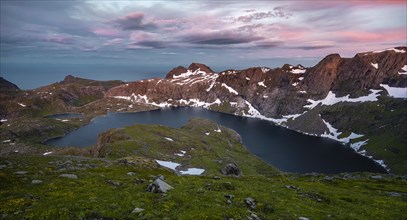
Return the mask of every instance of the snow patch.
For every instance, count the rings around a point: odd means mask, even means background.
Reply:
[[[205,172],[205,169],[195,168],[189,168],[185,171],[181,171],[179,172],[183,175],[200,175]]]
[[[304,90],[300,91],[298,92],[304,94],[308,93]]]
[[[7,122],[7,119],[0,119],[0,122]]]
[[[205,169],[195,168],[189,168],[186,170],[184,170],[178,171],[182,174],[180,175],[202,175],[200,174],[204,173]],[[170,169],[176,171],[176,168],[181,165],[180,164],[173,162],[169,161],[155,160],[158,164],[162,166]]]
[[[407,86],[406,88],[398,87],[391,87],[386,84],[380,84],[380,86],[387,90],[387,91],[389,94],[389,96],[396,98],[400,98],[407,99]]]
[[[219,127],[215,130],[213,131],[220,133],[221,133],[221,131]]]
[[[248,77],[244,78],[249,81],[251,79]]]
[[[292,69],[291,72],[293,74],[302,74],[306,72],[306,69]]]
[[[166,140],[173,142],[174,140],[168,137],[165,137]]]
[[[4,140],[3,143],[7,143],[11,142],[11,140]]]
[[[348,95],[341,97],[336,97],[336,95],[331,91],[330,90],[328,94],[324,99],[315,101],[315,100],[310,99],[306,100],[311,104],[303,106],[306,108],[312,109],[318,105],[318,104],[325,105],[333,105],[340,102],[362,102],[375,101],[379,100],[376,98],[380,95],[379,92],[383,90],[375,90],[371,89],[370,92],[371,92],[369,95],[356,98],[349,98],[349,95]]]
[[[263,98],[268,98],[268,96],[266,95],[264,95]]]
[[[20,106],[25,107],[26,107],[26,105],[22,103],[18,103]]]
[[[303,77],[299,77],[298,80],[301,81],[305,78]]]
[[[351,146],[355,151],[359,151],[360,147],[366,144],[367,144],[367,143],[369,139],[366,140],[357,142],[351,144]]]
[[[210,134],[210,132],[206,132],[205,135],[209,136]]]
[[[298,85],[300,83],[296,82],[291,85],[294,86],[294,87]]]
[[[206,72],[200,70],[200,68],[198,68],[198,69],[192,72],[191,70],[187,70],[187,72],[186,73],[182,73],[179,75],[173,75],[173,79],[182,78],[187,78],[191,76],[198,75],[206,74]]]
[[[226,88],[226,90],[227,88],[229,92],[234,94],[237,95],[238,95],[238,92],[229,86],[224,83],[222,83],[221,86]]]
[[[52,152],[47,152],[43,153],[44,156],[47,155],[54,153]]]
[[[258,82],[259,87],[260,86],[262,86],[266,88],[268,87],[264,84],[265,80],[264,80],[260,82]]]
[[[403,68],[400,69],[404,72],[398,72],[399,75],[407,75],[407,65],[404,65]]]
[[[380,53],[386,51],[391,51],[391,50],[397,53],[406,53],[406,51],[405,50],[401,50],[394,48],[390,48],[383,50],[374,51],[371,53]]]
[[[371,63],[372,66],[376,69],[378,69],[378,63]]]
[[[67,119],[64,119],[60,121],[65,122],[71,121]]]
[[[269,71],[270,69],[271,68],[263,67],[261,69],[263,73],[265,73]]]
[[[352,132],[348,137],[340,138],[338,137],[343,133],[341,132],[340,132],[330,124],[323,119],[321,118],[323,122],[327,127],[329,131],[327,134],[327,132],[323,132],[325,133],[320,136],[322,137],[326,137],[331,139],[336,140],[343,143],[349,143],[350,141],[350,140],[358,138],[365,136],[363,135],[357,134]]]
[[[170,169],[175,170],[176,168],[177,167],[181,165],[179,164],[174,162],[168,161],[156,160],[157,163],[162,166]]]

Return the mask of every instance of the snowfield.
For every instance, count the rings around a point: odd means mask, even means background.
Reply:
[[[362,102],[375,101],[379,100],[376,98],[380,95],[379,92],[383,91],[381,90],[375,90],[371,89],[370,92],[371,92],[369,95],[356,98],[349,98],[349,95],[341,97],[336,97],[336,95],[331,91],[330,90],[328,94],[324,99],[315,101],[315,100],[310,99],[306,100],[311,104],[303,106],[306,108],[311,109],[312,109],[318,105],[320,104],[323,105],[333,105],[340,102]]]
[[[387,90],[387,91],[389,94],[389,96],[396,98],[402,98],[407,99],[407,86],[406,88],[398,87],[391,87],[386,84],[380,84],[380,86]]]

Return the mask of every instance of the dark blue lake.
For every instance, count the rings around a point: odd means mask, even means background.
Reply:
[[[184,108],[169,108],[153,111],[134,113],[115,113],[100,117],[95,118],[91,123],[78,129],[61,138],[54,139],[47,141],[47,144],[58,146],[75,146],[84,147],[96,144],[98,134],[109,129],[132,125],[136,123],[143,124],[160,124],[177,128],[183,125],[192,117],[198,117],[210,119],[222,125],[233,129],[241,135],[244,144],[248,150],[273,166],[283,171],[302,173],[313,172],[328,173],[332,174],[344,172],[378,172],[385,173],[385,169],[370,159],[356,153],[351,148],[329,139],[305,135],[290,130],[282,127],[276,126],[267,121],[257,119],[241,117],[215,112],[199,108]]]

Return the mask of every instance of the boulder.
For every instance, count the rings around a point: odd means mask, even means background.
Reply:
[[[32,184],[38,185],[36,184],[40,184],[44,181],[38,180],[32,180]]]
[[[166,183],[166,182],[159,178],[158,178],[146,188],[148,192],[157,193],[165,193],[170,190],[174,188],[173,187]]]
[[[141,208],[136,207],[132,212],[133,213],[139,213],[143,211],[145,210],[142,208]]]
[[[249,197],[248,196],[245,200],[246,205],[251,209],[255,209],[256,207],[255,200],[253,198]]]
[[[78,179],[77,175],[73,174],[61,174],[60,177],[71,179]]]
[[[225,167],[221,169],[221,173],[224,175],[231,175],[240,176],[241,174],[241,172],[237,165],[233,163],[230,163],[225,166]]]

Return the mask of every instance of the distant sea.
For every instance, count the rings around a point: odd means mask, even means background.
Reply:
[[[128,82],[144,79],[155,78],[163,78],[172,69],[177,66],[181,65],[188,67],[190,63],[169,65],[143,65],[139,63],[119,64],[106,63],[94,64],[66,64],[62,63],[54,64],[40,64],[34,63],[15,64],[17,63],[0,63],[0,76],[15,84],[21,89],[27,90],[37,88],[61,81],[68,75],[72,75],[78,77],[96,80],[120,80]],[[289,63],[295,65],[299,63],[305,66],[312,66],[316,64],[319,59],[303,59],[299,58],[290,60],[284,59],[276,59],[264,61],[260,60],[249,64],[235,63],[228,64],[224,66],[217,66],[209,65],[216,73],[228,69],[243,69],[256,66],[265,66],[273,68],[280,67],[285,63]]]

